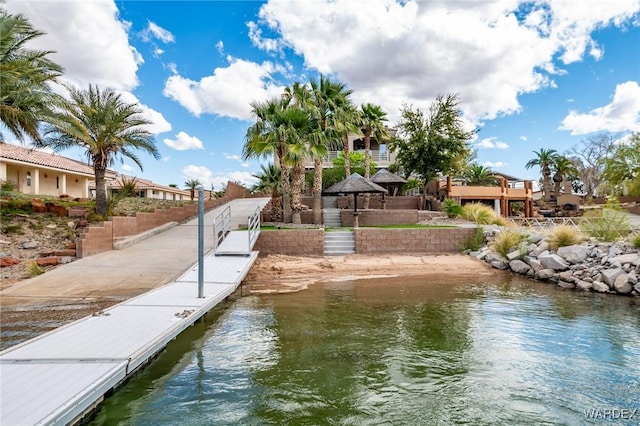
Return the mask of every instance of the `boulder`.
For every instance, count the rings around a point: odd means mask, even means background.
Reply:
[[[47,210],[47,206],[40,200],[34,199],[31,202],[31,208],[32,212],[37,213],[46,213],[48,209]]]
[[[576,280],[573,275],[571,271],[564,271],[560,273],[559,272],[558,278],[563,281],[571,283],[574,283]]]
[[[628,275],[626,274],[621,274],[616,277],[613,287],[618,293],[626,294],[631,292],[633,290],[633,286],[628,281]]]
[[[563,258],[571,264],[578,264],[586,260],[590,252],[590,248],[585,245],[570,245],[572,246],[559,247],[556,254]]]
[[[539,243],[537,247],[534,251],[534,254],[539,256],[540,255],[546,251],[548,251],[550,246],[549,247],[549,243],[547,241],[543,241]]]
[[[534,274],[537,279],[544,280],[552,278],[555,274],[555,271],[552,269],[541,269]]]
[[[25,241],[20,244],[20,248],[25,249],[35,249],[39,247],[39,243],[36,241]]]
[[[528,274],[531,269],[529,265],[523,261],[522,260],[514,259],[509,262],[509,266],[513,272],[520,274]]]
[[[58,216],[59,216],[63,217],[68,216],[68,212],[66,208],[62,206],[59,206],[55,204],[51,203],[47,203],[46,205],[48,209],[48,211]]]
[[[595,281],[591,284],[593,284],[593,290],[597,292],[604,293],[609,291],[609,286],[606,284],[600,281]]]
[[[522,256],[520,250],[515,250],[507,254],[507,260],[510,261],[521,258]]]
[[[636,266],[640,265],[640,254],[632,253],[630,254],[626,254],[613,257],[608,260],[612,263],[617,263],[621,265],[627,264],[631,264]]]
[[[507,263],[497,260],[495,260],[490,263],[492,267],[502,270],[506,270],[508,267]]]
[[[608,285],[609,287],[613,287],[614,283],[616,279],[619,275],[624,274],[623,270],[619,268],[616,268],[612,269],[607,269],[600,271],[600,276],[602,281]]]
[[[576,284],[576,288],[582,291],[589,291],[593,289],[593,283],[581,280],[577,280]]]
[[[563,288],[567,289],[571,289],[575,288],[575,284],[567,282],[561,280],[557,282],[557,286]]]
[[[20,260],[15,258],[10,257],[6,256],[8,257],[4,257],[0,258],[0,267],[7,267],[15,265],[20,263]]]
[[[565,270],[569,268],[569,264],[561,257],[555,254],[548,255],[541,255],[538,259],[541,263],[544,269],[552,269],[556,271],[560,271]]]
[[[35,259],[35,263],[39,265],[40,266],[52,266],[57,265],[61,262],[60,261],[59,257],[55,256],[48,256],[50,257],[46,257]]]
[[[538,271],[545,268],[543,268],[541,263],[538,259],[526,256],[525,255],[524,261],[529,264],[533,270],[537,272]]]

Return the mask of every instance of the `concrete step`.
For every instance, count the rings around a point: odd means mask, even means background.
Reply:
[[[346,255],[355,253],[355,243],[353,233],[353,231],[346,230],[344,231],[339,231],[325,232],[324,237],[324,254],[329,256],[334,255]]]

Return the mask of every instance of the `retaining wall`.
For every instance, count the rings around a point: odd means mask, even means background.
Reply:
[[[271,254],[279,254],[295,256],[322,256],[324,248],[324,233],[323,229],[289,229],[280,231],[276,230],[261,231],[254,249],[258,251],[260,256],[265,256]]]
[[[374,226],[400,224],[415,224],[422,221],[429,220],[434,217],[442,217],[446,215],[442,212],[419,210],[363,210],[358,212],[358,218],[359,226]],[[354,219],[353,210],[345,210],[341,210],[342,220],[342,225],[346,227],[351,227],[354,223]]]
[[[358,228],[354,230],[355,237],[356,253],[361,254],[408,253],[459,253],[463,242],[476,232],[475,228],[429,228],[419,229],[415,228],[407,229]]]

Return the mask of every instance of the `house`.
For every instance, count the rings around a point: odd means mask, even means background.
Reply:
[[[117,173],[106,178],[106,186],[107,192],[112,194],[117,193],[125,182],[135,181],[136,197],[169,200],[190,200],[190,191],[163,185],[155,183],[150,180],[141,178],[124,175],[118,175]],[[90,194],[95,195],[95,182],[90,182]],[[197,198],[197,190],[194,198]]]
[[[385,143],[381,143],[372,136],[370,140],[370,145],[371,161],[376,164],[377,169],[388,168],[391,164],[395,163],[396,158],[394,153],[388,149],[388,147]],[[364,136],[352,134],[348,136],[349,152],[365,152],[365,147]],[[335,149],[329,151],[327,156],[323,159],[322,168],[329,168],[333,167],[333,160],[339,156],[344,151],[341,149]],[[313,160],[310,160],[305,163],[305,169],[314,169],[314,164]],[[386,130],[391,136],[395,134],[395,129],[386,128]]]
[[[451,176],[432,182],[428,192],[433,196],[441,200],[448,198],[454,199],[461,205],[472,202],[481,202],[492,206],[497,214],[506,217],[522,214],[526,217],[533,217],[533,185],[531,180],[525,180],[499,173],[493,174],[498,180],[499,186],[474,186],[466,185],[464,181],[452,178]]]
[[[89,198],[89,183],[95,177],[93,168],[79,161],[58,155],[21,146],[0,142],[0,182],[8,182],[15,186],[16,190],[25,194],[59,196],[64,194],[76,198]]]

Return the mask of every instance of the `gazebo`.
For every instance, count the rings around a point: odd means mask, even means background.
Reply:
[[[393,195],[396,195],[399,188],[407,182],[405,179],[391,172],[386,169],[380,169],[371,177],[371,181],[383,187],[390,192],[393,190]],[[383,192],[382,203],[382,209],[385,209],[385,196]]]
[[[384,188],[368,179],[366,179],[357,173],[353,173],[348,177],[324,190],[322,195],[353,194],[354,198],[354,227],[358,228],[358,221],[357,200],[358,194],[365,193],[379,193],[386,194],[388,191]]]

